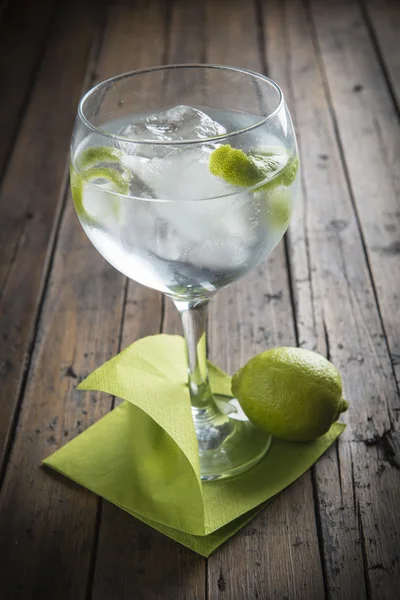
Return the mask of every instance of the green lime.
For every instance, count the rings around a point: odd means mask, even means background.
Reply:
[[[77,213],[87,221],[93,221],[92,216],[87,211],[84,204],[84,192],[85,184],[92,182],[100,185],[109,184],[109,191],[116,192],[120,194],[127,195],[129,192],[131,173],[128,169],[119,162],[122,155],[116,148],[96,146],[83,150],[77,157],[76,162],[81,172],[76,171],[72,165],[70,170],[71,184],[71,189]],[[114,214],[118,214],[119,208],[118,198],[116,196],[113,201],[113,210]],[[105,163],[116,163],[115,166],[103,166]]]
[[[222,145],[211,153],[209,161],[209,169],[212,174],[221,178],[233,185],[247,187],[253,186],[260,182],[264,177],[260,173],[259,167],[249,159],[249,158],[242,150],[233,148],[229,145]]]
[[[274,180],[275,184],[279,185],[283,185],[289,187],[294,181],[296,177],[298,170],[299,164],[299,160],[297,156],[292,156],[288,161],[285,167]]]
[[[251,150],[247,155],[241,150],[233,148],[229,145],[222,145],[211,153],[209,161],[209,169],[212,174],[222,178],[231,184],[243,187],[251,187],[267,179],[265,184],[256,189],[254,193],[261,200],[265,223],[274,228],[287,228],[292,212],[292,202],[289,187],[294,181],[298,170],[298,156],[289,156],[285,148],[281,147],[259,148]]]
[[[285,148],[261,148],[252,150],[246,155],[242,150],[233,148],[227,144],[219,147],[211,153],[209,161],[209,169],[212,174],[221,178],[233,185],[244,187],[251,187],[267,179],[266,185],[260,187],[259,190],[268,189],[278,185],[290,186],[296,176],[298,168],[298,156],[289,157]]]
[[[121,161],[122,153],[114,147],[94,146],[85,149],[80,152],[77,159],[77,163],[81,169],[85,169],[91,167],[100,163],[112,163]]]
[[[331,426],[348,407],[348,404],[342,395],[342,382],[340,374],[334,365],[321,355],[305,349],[288,347],[282,347],[269,350],[255,356],[232,377],[232,391],[249,419],[257,426],[278,438],[290,441],[311,441],[327,432]]]
[[[266,198],[263,198],[265,212],[264,213],[264,221],[274,228],[287,228],[289,224],[292,212],[292,198],[289,190],[282,186],[277,186],[269,190]]]

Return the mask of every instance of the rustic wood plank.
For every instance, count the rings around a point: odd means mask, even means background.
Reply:
[[[0,248],[0,368],[2,375],[2,401],[0,405],[0,468],[3,461],[24,376],[37,313],[52,245],[57,218],[63,198],[63,184],[66,174],[66,160],[76,107],[82,87],[85,74],[85,63],[89,58],[92,47],[101,4],[93,15],[93,7],[90,2],[85,4],[79,3],[80,19],[76,20],[74,13],[74,5],[60,12],[49,42],[26,115],[23,122],[0,192],[0,235],[2,242]]]
[[[351,443],[351,448],[354,471],[354,484],[356,491],[357,513],[364,567],[368,575],[366,579],[369,598],[381,600],[392,600],[398,597],[400,574],[400,522],[398,508],[400,504],[400,463],[393,456],[384,445],[387,439],[376,447],[366,447],[362,444]],[[397,447],[400,437],[397,433]]]
[[[385,72],[395,96],[398,110],[400,106],[400,63],[399,42],[400,20],[400,3],[396,0],[363,0],[363,4],[365,8],[364,16],[366,17],[369,28],[381,58]]]
[[[200,599],[205,597],[205,560],[167,538],[109,503],[103,502],[92,595],[93,600],[107,600],[112,597],[121,600],[133,598],[168,600]],[[157,0],[150,2],[144,1],[132,7],[126,6],[113,7],[110,13],[109,24],[97,71],[101,79],[116,73],[161,63],[166,60],[170,62],[180,62],[185,59],[188,40],[183,23],[190,14],[190,7],[183,4],[174,6],[170,34],[171,44],[167,57],[166,52],[166,32],[167,3]],[[162,295],[130,281],[123,322],[122,348],[143,336],[160,332]],[[196,41],[194,25],[189,27],[192,42]],[[177,56],[179,46],[181,55]]]
[[[230,542],[209,559],[208,576],[208,598],[287,598],[306,599],[323,597],[323,582],[313,504],[313,496],[310,473],[308,473],[277,499],[262,513],[233,538]],[[252,272],[247,277],[218,294],[211,304],[209,348],[211,359],[232,373],[254,355],[270,346],[296,343],[284,246],[283,241],[274,251],[268,262]],[[246,67],[261,71],[263,66],[259,50],[257,20],[254,6],[244,1],[237,0],[228,2],[207,2],[207,61]]]
[[[331,115],[325,80],[308,16],[301,1],[293,0],[285,7],[279,1],[264,2],[266,53],[272,76],[282,83],[295,119],[303,161],[304,198],[295,215],[290,234],[292,284],[295,292],[297,324],[301,345],[326,353],[341,371],[351,408],[345,418],[349,426],[337,445],[318,462],[314,470],[315,485],[319,506],[319,525],[323,538],[325,585],[328,599],[389,598],[397,585],[391,562],[397,560],[396,539],[399,529],[397,512],[387,507],[394,499],[395,488],[379,479],[380,461],[371,457],[367,444],[382,439],[387,441],[386,433],[393,427],[393,408],[398,406],[396,387],[358,224]],[[381,584],[379,590],[372,572],[379,561],[372,562],[379,555],[385,569],[377,569]],[[384,464],[392,481],[399,473],[388,461],[390,454],[386,452]],[[343,74],[340,82],[343,87],[354,81]],[[382,525],[381,532],[371,526],[375,516]],[[342,48],[336,36],[331,42]],[[337,6],[329,15],[333,21]],[[343,66],[343,56],[336,67]],[[370,467],[368,472],[362,468],[366,464]],[[347,121],[346,125],[351,132],[351,123]],[[386,503],[381,501],[386,493]]]
[[[43,0],[40,5],[40,10],[32,10],[32,2],[28,0],[19,0],[21,1],[10,2],[8,6],[1,4],[0,9],[1,28],[0,33],[0,79],[3,91],[0,97],[0,178],[10,154],[13,140],[35,77],[38,65],[41,60],[48,32],[55,6],[54,0]]]
[[[171,20],[170,41],[168,51],[166,58],[166,62],[170,64],[189,63],[205,62],[206,42],[205,6],[202,2],[185,2],[185,0],[175,0],[172,6]]]
[[[77,222],[72,203],[69,199],[58,242],[56,254],[44,306],[17,432],[0,499],[0,536],[3,559],[0,566],[5,598],[29,598],[31,593],[40,598],[85,598],[85,590],[91,558],[92,544],[96,520],[97,498],[82,488],[39,467],[42,459],[86,428],[109,410],[111,401],[94,393],[84,394],[75,390],[77,382],[97,366],[116,353],[123,300],[122,276],[106,264],[92,247]]]
[[[400,325],[397,317],[398,311],[400,282],[399,245],[400,213],[399,209],[400,175],[398,164],[400,148],[400,128],[394,99],[386,85],[386,80],[366,27],[358,4],[339,2],[333,6],[329,1],[323,12],[317,2],[312,2],[312,15],[315,21],[316,40],[320,48],[327,83],[329,87],[347,169],[362,229],[394,370],[398,384],[400,379],[399,343]],[[354,466],[354,481],[358,511],[358,518],[367,588],[371,598],[392,598],[397,595],[400,582],[400,516],[395,508],[400,502],[399,444],[399,397],[394,393],[389,397],[391,413],[391,429],[377,440],[376,448],[366,448],[364,444],[351,444]],[[361,76],[361,81],[351,95],[346,85],[340,83],[339,70],[343,79],[350,82]],[[360,170],[360,163],[369,166]],[[388,30],[388,40],[392,39]]]
[[[30,598],[30,592],[41,598],[84,598],[96,517],[97,500],[94,495],[40,467],[40,461],[104,414],[110,408],[110,400],[98,398],[98,394],[83,394],[74,390],[78,381],[117,351],[119,326],[123,301],[122,276],[108,266],[91,246],[77,222],[72,202],[69,198],[61,229],[47,294],[44,304],[37,339],[15,440],[0,498],[0,537],[3,557],[0,567],[4,595],[10,598]]]
[[[85,397],[73,391],[79,375],[87,373],[115,352],[117,338],[111,315],[116,312],[117,327],[120,317],[114,284],[109,269],[103,268],[95,251],[90,249],[83,232],[79,227],[70,201],[60,236],[28,378],[25,397],[0,498],[1,581],[4,598],[86,598],[85,588],[91,557],[93,531],[96,515],[96,499],[78,486],[50,478],[40,466],[40,460],[98,418],[105,410],[95,394]],[[79,2],[79,23],[73,6],[69,5],[59,14],[20,138],[21,148],[17,147],[14,155],[19,156],[28,205],[23,209],[35,211],[37,224],[25,234],[25,240],[15,261],[16,272],[9,278],[10,284],[6,289],[8,309],[12,304],[7,294],[14,298],[16,310],[8,315],[14,327],[21,326],[21,338],[36,307],[34,303],[41,271],[57,199],[63,184],[73,117],[85,74],[85,66],[98,25],[92,7]],[[17,191],[23,198],[24,188],[18,189],[21,172],[12,164],[7,174],[15,172],[3,199],[15,204]],[[37,162],[28,159],[34,142]],[[23,290],[17,273],[25,277]],[[102,6],[96,3],[97,16]],[[26,295],[25,307],[20,297]]]
[[[327,83],[331,97],[344,157],[348,168],[348,175],[366,244],[366,248],[375,284],[383,322],[398,382],[400,382],[400,322],[398,318],[398,308],[400,300],[400,171],[398,162],[400,154],[400,129],[398,115],[389,92],[358,4],[342,0],[325,2],[323,8],[319,2],[311,1],[312,16],[315,21],[316,41],[320,48]]]
[[[106,540],[110,547],[107,551],[102,551],[102,557],[97,560],[95,583],[92,596],[93,600],[115,598],[119,600],[135,598],[146,600],[200,600],[204,599],[205,576],[203,562],[194,553],[152,529],[114,506],[104,503],[102,515],[101,528],[106,534],[101,534],[101,540]],[[111,562],[106,562],[107,556]]]

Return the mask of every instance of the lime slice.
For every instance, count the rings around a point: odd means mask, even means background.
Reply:
[[[104,192],[109,191],[124,195],[129,194],[130,182],[132,176],[131,171],[124,166],[120,162],[122,155],[117,149],[109,147],[102,147],[98,146],[83,150],[78,156],[76,162],[80,170],[79,174],[71,165],[71,189],[77,213],[79,217],[84,218],[86,222],[96,224],[96,219],[86,209],[84,205],[84,188],[86,183],[95,183]],[[114,196],[106,201],[112,204],[112,212],[114,216],[118,217],[119,213],[120,203],[118,196]],[[114,167],[103,166],[104,164],[117,163]]]

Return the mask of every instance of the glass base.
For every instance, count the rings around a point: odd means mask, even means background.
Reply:
[[[229,397],[214,395],[215,400],[221,411],[213,411],[208,408],[204,410],[192,407],[194,423],[199,446],[200,468],[201,480],[208,481],[229,478],[237,475],[251,468],[263,458],[271,446],[271,435],[255,427],[247,418],[243,412],[237,400]]]

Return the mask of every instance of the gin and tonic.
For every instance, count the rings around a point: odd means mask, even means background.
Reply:
[[[169,296],[181,313],[188,354],[188,382],[199,449],[201,476],[206,480],[233,476],[255,464],[269,448],[270,437],[253,426],[233,402],[225,411],[211,392],[207,375],[205,334],[208,303],[218,290],[243,276],[264,260],[280,240],[288,227],[298,191],[298,162],[296,142],[289,114],[278,86],[266,77],[246,70],[210,65],[173,65],[123,74],[97,85],[81,100],[71,150],[71,183],[77,214],[89,239],[108,262],[129,278]]]

